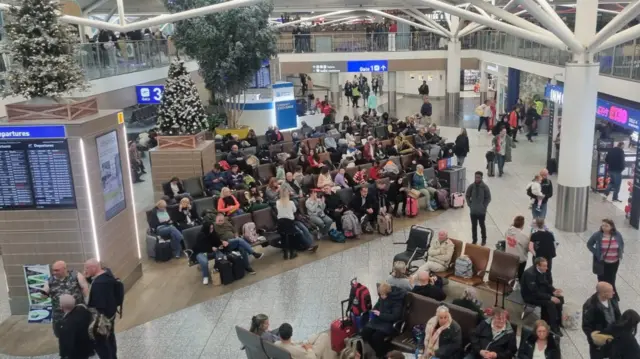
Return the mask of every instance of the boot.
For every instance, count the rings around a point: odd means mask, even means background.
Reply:
[[[289,240],[288,235],[287,237],[286,234],[282,240],[283,260],[288,260],[289,258],[289,250],[290,252],[289,245]]]
[[[289,259],[293,259],[297,257],[298,255],[296,250],[294,249],[290,249],[289,252]]]

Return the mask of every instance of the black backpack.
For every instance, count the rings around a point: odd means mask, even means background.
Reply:
[[[116,278],[116,281],[114,285],[114,296],[116,300],[116,303],[117,307],[116,311],[120,318],[122,318],[123,308],[124,298],[125,294],[125,290],[123,282],[118,278]]]

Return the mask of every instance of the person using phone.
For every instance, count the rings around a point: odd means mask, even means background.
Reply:
[[[67,265],[64,261],[56,261],[51,267],[52,275],[45,284],[43,288],[38,291],[43,295],[51,298],[53,310],[52,315],[52,324],[55,337],[59,337],[56,323],[65,315],[60,305],[60,296],[64,294],[68,294],[72,296],[78,304],[85,302],[85,297],[88,295],[89,285],[83,274],[72,270],[68,270]]]

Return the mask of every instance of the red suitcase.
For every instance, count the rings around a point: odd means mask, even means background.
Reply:
[[[340,353],[345,347],[345,340],[355,335],[357,331],[354,322],[350,318],[349,314],[345,310],[345,304],[349,304],[349,300],[345,300],[341,302],[341,317],[335,320],[331,324],[330,329],[331,349],[337,353]]]
[[[406,213],[408,217],[413,217],[417,216],[418,212],[418,200],[409,196],[407,198],[406,209]]]

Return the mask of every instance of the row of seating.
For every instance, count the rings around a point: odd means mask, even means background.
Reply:
[[[235,328],[238,339],[242,345],[248,359],[291,359],[292,357],[290,353],[268,341],[263,340],[261,337],[243,328],[236,326]]]

